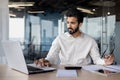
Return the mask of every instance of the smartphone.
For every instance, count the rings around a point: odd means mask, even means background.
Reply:
[[[76,70],[83,68],[80,66],[65,66],[65,69],[68,69],[71,70],[69,69],[73,70],[71,69]]]

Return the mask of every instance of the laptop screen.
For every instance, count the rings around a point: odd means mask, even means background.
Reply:
[[[55,68],[50,67],[46,67],[42,68],[38,67],[34,64],[26,64],[22,49],[21,44],[20,46],[20,42],[14,41],[3,41],[2,43],[3,49],[5,53],[7,59],[8,65],[9,66],[12,68],[24,73],[29,74],[30,71],[27,70],[30,69],[26,66],[30,65],[28,66],[32,66],[32,70],[34,66],[34,68],[38,68],[33,70],[33,71],[30,72],[37,73],[42,72],[46,72],[55,70]],[[36,70],[38,71],[35,71]]]
[[[10,66],[12,68],[20,71],[28,74],[28,70],[27,69],[26,64],[23,53],[22,48],[19,42],[17,41],[12,41],[8,40],[6,41],[2,41],[2,43],[3,49],[7,59],[8,66]]]

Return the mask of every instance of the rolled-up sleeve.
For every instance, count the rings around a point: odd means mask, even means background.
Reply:
[[[100,55],[98,46],[96,42],[96,41],[93,40],[92,42],[91,51],[90,49],[90,54],[94,63],[95,64],[100,65],[104,65],[105,63],[104,59],[101,58]]]
[[[59,40],[59,36],[57,37],[56,38],[53,42],[51,47],[46,58],[45,59],[49,60],[51,64],[58,64],[59,62],[59,57],[60,49]]]

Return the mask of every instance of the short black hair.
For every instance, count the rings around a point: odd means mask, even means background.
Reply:
[[[83,23],[83,20],[84,16],[83,12],[82,12],[79,10],[75,8],[70,8],[66,11],[65,16],[68,17],[76,17],[78,19],[78,23]]]

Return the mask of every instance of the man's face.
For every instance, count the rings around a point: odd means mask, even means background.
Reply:
[[[67,17],[67,28],[69,33],[72,34],[77,33],[75,32],[79,31],[79,25],[78,21],[76,17]]]

